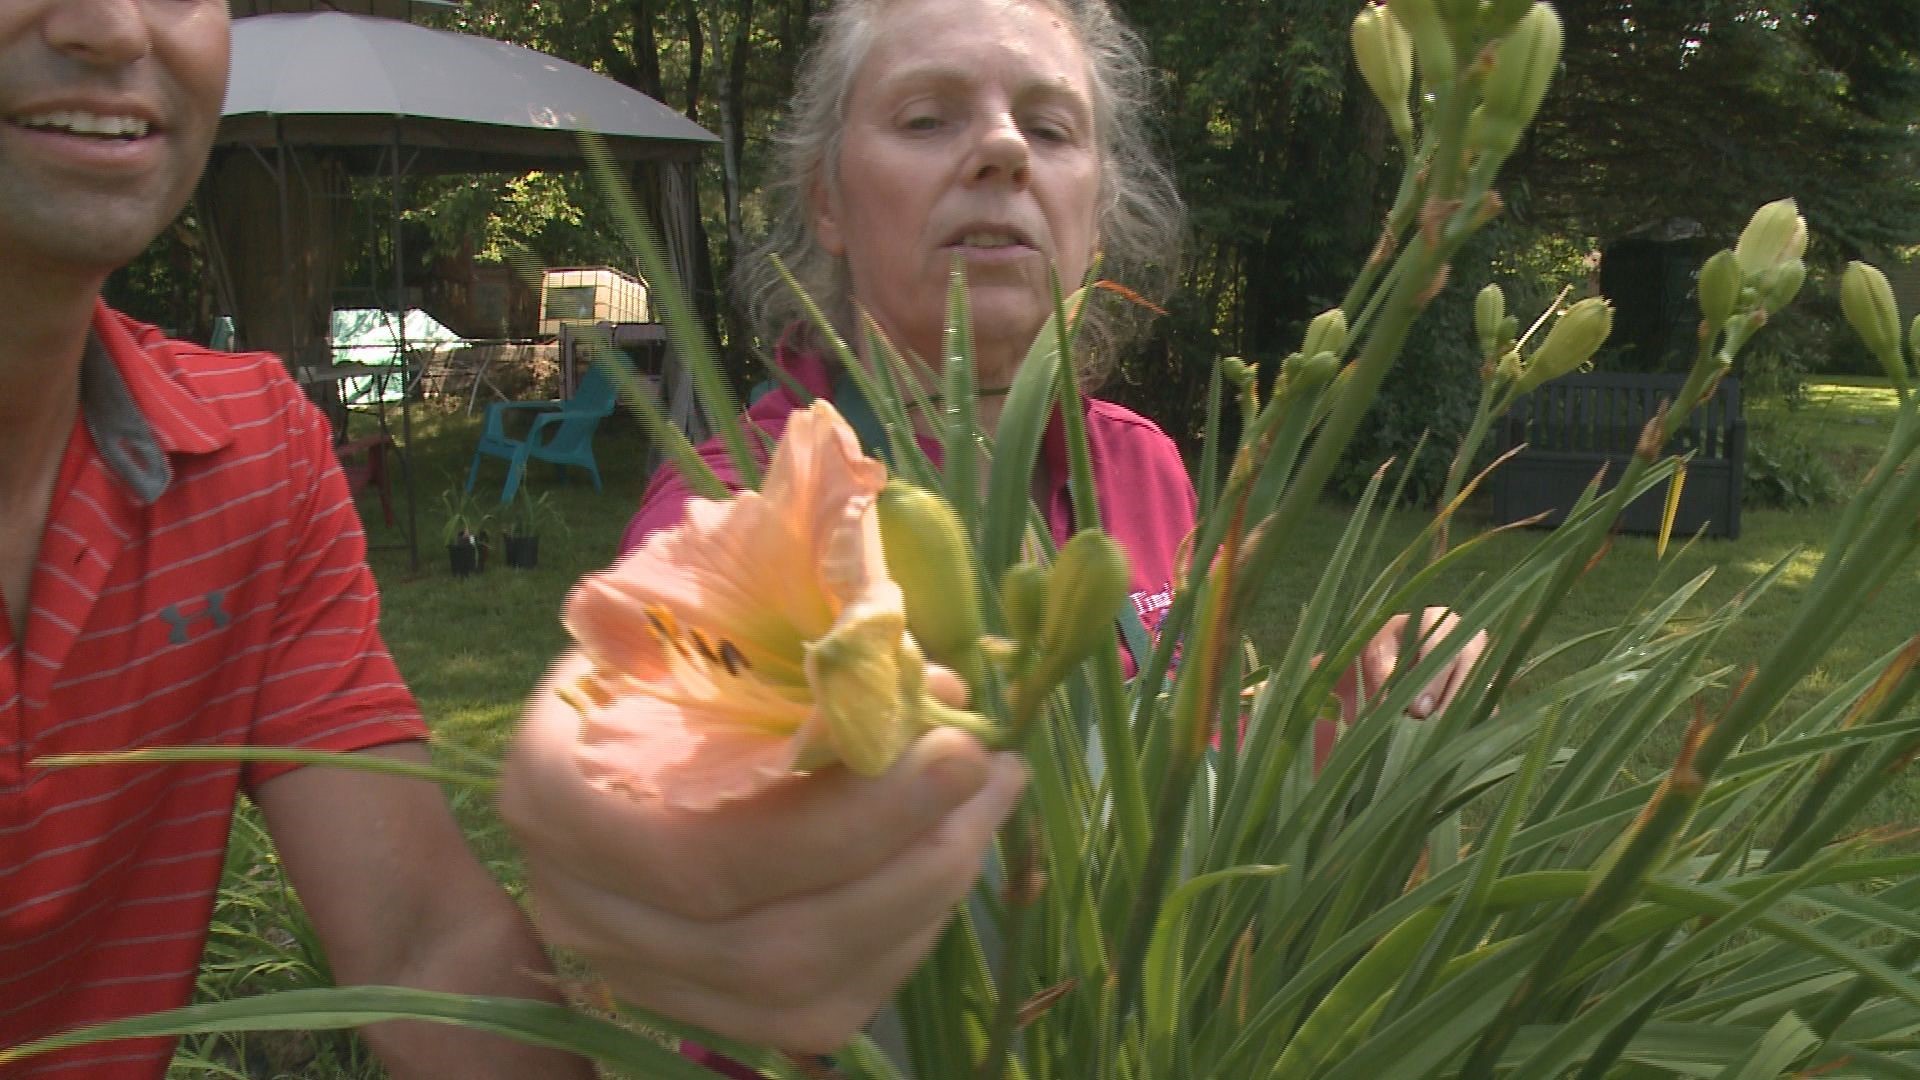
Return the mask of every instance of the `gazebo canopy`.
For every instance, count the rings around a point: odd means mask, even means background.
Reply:
[[[228,96],[217,145],[256,147],[328,147],[354,172],[380,169],[380,153],[399,145],[412,152],[407,171],[417,174],[569,167],[580,164],[579,133],[600,134],[613,155],[630,160],[690,160],[718,138],[659,102],[593,71],[517,45],[370,15],[319,11],[263,15],[235,20]],[[382,0],[362,0],[363,5],[379,8]],[[387,0],[387,6],[405,6],[406,0]]]

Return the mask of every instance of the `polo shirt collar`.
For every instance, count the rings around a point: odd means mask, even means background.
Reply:
[[[143,506],[153,504],[168,489],[174,476],[168,454],[203,454],[218,450],[231,442],[232,429],[219,414],[181,384],[181,370],[174,344],[151,328],[137,327],[100,302],[81,364],[81,412],[100,458]]]

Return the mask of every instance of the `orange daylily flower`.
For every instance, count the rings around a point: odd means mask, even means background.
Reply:
[[[838,761],[869,776],[883,771],[925,727],[934,706],[926,696],[927,666],[906,628],[902,592],[887,572],[874,502],[888,475],[885,465],[864,455],[853,432],[829,403],[821,401],[793,415],[772,459],[763,488],[723,502],[694,498],[681,525],[655,534],[611,569],[582,579],[566,602],[563,620],[595,670],[562,694],[581,712],[581,754],[589,777],[610,788],[696,810],[755,794],[787,775]]]

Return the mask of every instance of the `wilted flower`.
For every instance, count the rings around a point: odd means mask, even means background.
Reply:
[[[565,603],[564,620],[594,670],[563,694],[581,713],[581,752],[588,775],[603,785],[694,809],[749,796],[792,772],[838,761],[863,774],[882,772],[942,707],[926,695],[926,666],[906,626],[902,592],[887,572],[875,506],[887,469],[861,452],[856,437],[830,404],[819,402],[793,415],[772,459],[762,491],[741,493],[730,501],[691,500],[682,525],[655,534],[610,570],[584,578]]]

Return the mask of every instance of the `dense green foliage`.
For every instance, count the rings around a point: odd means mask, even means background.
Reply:
[[[1567,262],[1646,228],[1698,229],[1704,251],[1725,241],[1747,207],[1798,191],[1815,237],[1815,265],[1920,242],[1920,7],[1872,0],[1569,0],[1566,62],[1531,135],[1508,165],[1506,250],[1553,249]],[[1297,347],[1307,318],[1333,304],[1368,252],[1400,163],[1392,137],[1348,57],[1349,0],[1120,0],[1163,73],[1162,139],[1192,211],[1192,241],[1182,280],[1154,337],[1124,359],[1107,393],[1159,419],[1178,440],[1192,444],[1205,394],[1206,358],[1224,353],[1271,362]],[[819,0],[471,0],[450,24],[553,52],[657,97],[724,138],[702,164],[701,300],[711,314],[737,254],[758,232],[769,145]],[[499,260],[517,247],[549,266],[621,261],[606,208],[579,177],[476,177],[420,184],[413,221],[436,255]],[[1385,388],[1377,431],[1356,446],[1352,476],[1429,429],[1440,446],[1456,441],[1465,407],[1453,377],[1467,362],[1440,349],[1431,364]],[[115,283],[114,295],[148,318],[192,330],[209,321],[191,246],[173,238]],[[1805,370],[1869,370],[1838,354],[1834,307],[1811,296],[1794,329],[1742,361],[1753,392],[1791,392]],[[745,324],[727,317],[719,327],[734,366],[749,364]],[[1439,299],[1437,323],[1472,293],[1458,280]],[[643,204],[659,204],[645,170],[635,177]]]

